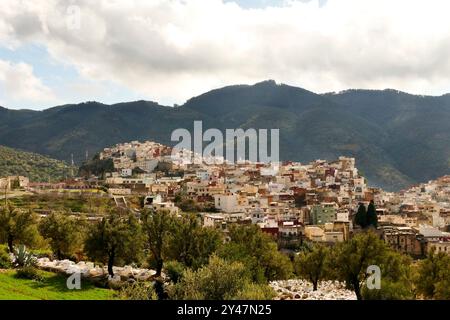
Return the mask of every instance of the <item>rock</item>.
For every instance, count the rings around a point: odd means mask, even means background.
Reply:
[[[76,265],[71,265],[66,268],[68,269],[65,269],[65,273],[68,274],[70,274],[81,273],[80,267]]]
[[[114,266],[113,269],[115,276],[106,278],[108,274],[107,267],[96,267],[94,263],[90,262],[81,261],[77,263],[69,260],[60,260],[62,261],[55,260],[51,261],[47,258],[37,259],[37,266],[44,270],[57,273],[63,273],[68,275],[76,273],[81,273],[82,276],[93,281],[103,281],[102,279],[111,283],[119,285],[123,282],[133,282],[137,280],[144,281],[148,281],[156,274],[155,270],[135,268],[131,266],[119,267]],[[162,274],[162,278],[167,276]]]
[[[109,276],[108,279],[108,281],[114,284],[120,283],[121,282],[121,278],[120,275],[114,275],[114,277]]]
[[[89,276],[92,277],[98,277],[103,275],[104,273],[103,274],[103,269],[99,268],[93,268],[88,271]]]
[[[145,281],[149,280],[151,276],[146,272],[142,272],[142,273],[136,276],[136,280],[137,279],[141,281]]]
[[[303,300],[356,300],[356,296],[353,292],[346,289],[344,284],[336,281],[322,281],[319,285],[317,291],[313,291],[313,287],[311,283],[300,279],[293,279],[285,281],[271,281],[269,284],[277,294],[276,300],[302,299]]]

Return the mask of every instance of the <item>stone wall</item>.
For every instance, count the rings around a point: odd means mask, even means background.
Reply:
[[[123,282],[132,280],[149,281],[156,273],[156,271],[147,269],[135,268],[131,266],[117,267],[113,267],[114,276],[112,279],[108,274],[107,267],[100,267],[91,262],[87,262],[81,261],[77,263],[69,260],[51,260],[47,258],[39,258],[37,261],[37,267],[43,270],[67,275],[71,275],[75,273],[80,273],[83,278],[94,280],[98,280],[107,278],[113,282]]]
[[[270,286],[274,289],[277,294],[276,300],[357,300],[356,296],[354,292],[346,289],[344,284],[336,281],[323,281],[319,283],[317,291],[313,291],[313,285],[307,281],[299,279],[292,280],[287,280],[270,282]]]

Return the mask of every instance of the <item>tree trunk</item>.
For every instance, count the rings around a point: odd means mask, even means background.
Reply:
[[[157,278],[154,284],[154,288],[159,300],[164,300],[168,299],[168,296],[164,289],[164,283],[161,278]]]
[[[8,235],[7,242],[9,251],[11,252],[9,253],[13,253],[14,249],[13,244],[13,237],[12,235]]]
[[[154,276],[159,277],[161,276],[161,274],[163,266],[163,261],[162,259],[158,259],[156,262],[156,275]]]
[[[359,281],[353,281],[353,283],[354,291],[357,297],[357,300],[362,300],[361,290],[360,286]]]
[[[114,276],[113,265],[114,267],[115,253],[114,251],[109,255],[108,264],[108,272],[111,277],[113,277]]]

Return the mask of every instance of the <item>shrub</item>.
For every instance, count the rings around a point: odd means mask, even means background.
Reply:
[[[12,262],[6,246],[0,246],[0,269],[8,269],[12,267]]]
[[[246,286],[234,296],[233,299],[238,300],[272,300],[276,295],[275,291],[269,286],[267,286],[269,285],[249,283],[251,284],[244,285]]]
[[[249,280],[246,276],[245,268],[243,264],[239,262],[229,262],[214,255],[210,259],[209,264],[195,271],[188,269],[184,272],[182,278],[177,284],[173,285],[168,288],[169,295],[171,299],[182,300],[227,300],[231,299],[243,289]]]
[[[168,276],[173,283],[177,283],[181,278],[185,268],[183,264],[177,261],[170,261],[166,263],[165,264],[165,271]]]
[[[381,280],[381,289],[377,289],[369,290],[365,285],[362,290],[363,299],[366,300],[410,300],[415,298],[410,287],[410,283],[396,282],[385,281]]]
[[[53,252],[49,249],[33,249],[35,250],[31,250],[31,253],[38,258],[47,258],[52,259],[53,257]]]
[[[157,300],[157,296],[153,287],[153,284],[148,282],[135,282],[131,284],[126,284],[121,287],[118,294],[118,298],[122,300]]]
[[[37,281],[43,281],[43,278],[39,272],[36,268],[31,266],[27,266],[19,269],[16,272],[16,277],[20,279],[25,279]]]

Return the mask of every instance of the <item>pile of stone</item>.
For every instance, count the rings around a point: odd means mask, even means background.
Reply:
[[[313,285],[307,281],[299,279],[291,279],[293,280],[276,281],[270,282],[270,286],[274,289],[277,294],[276,300],[357,300],[356,296],[354,292],[345,288],[345,284],[337,281],[323,281],[319,283],[317,291],[313,291]]]
[[[82,277],[94,280],[99,279],[103,279],[109,277],[110,281],[115,282],[123,282],[132,280],[147,281],[151,279],[156,273],[154,270],[135,268],[131,266],[117,267],[113,267],[113,271],[115,275],[112,279],[108,274],[107,267],[100,267],[91,262],[87,262],[81,261],[77,263],[69,260],[51,260],[47,258],[39,258],[37,261],[37,267],[43,270],[67,275],[71,275],[78,272]]]

